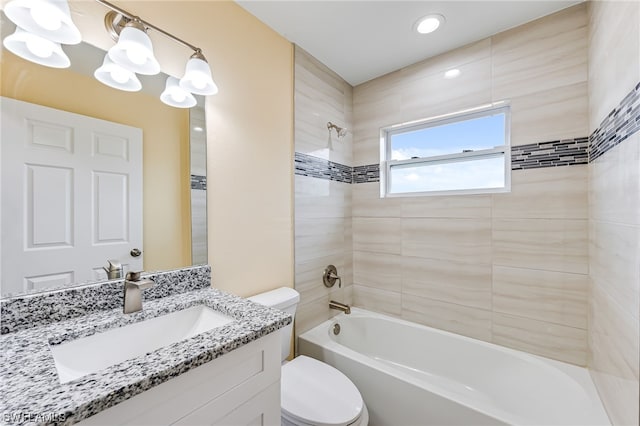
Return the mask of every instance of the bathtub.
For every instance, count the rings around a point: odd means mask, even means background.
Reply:
[[[500,424],[523,425],[610,425],[609,421],[587,370],[579,367],[356,308],[352,308],[350,315],[341,314],[299,336],[299,352],[330,364],[345,373],[359,389],[369,410],[371,426],[382,425],[491,425]],[[333,333],[336,323],[340,328],[339,335]]]

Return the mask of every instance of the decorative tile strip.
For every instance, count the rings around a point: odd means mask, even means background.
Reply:
[[[579,138],[536,143],[516,146],[511,146],[511,166],[512,170],[517,170],[548,167],[552,167],[584,164],[588,164],[588,153],[589,137],[582,137]]]
[[[76,287],[58,288],[44,292],[27,294],[0,300],[0,321],[1,335],[43,325],[79,317],[87,314],[110,309],[123,308],[123,294],[124,280],[114,280],[82,284]],[[143,301],[157,299],[211,286],[211,266],[204,265],[175,270],[145,274],[143,276],[151,279],[155,282],[154,286],[143,291]]]
[[[191,189],[200,190],[206,190],[207,179],[206,176],[195,175],[191,175]]]
[[[366,165],[353,167],[352,178],[352,183],[360,183],[379,182],[380,178],[380,171],[379,164],[370,164]]]
[[[295,174],[300,175],[348,183],[352,183],[352,167],[298,152],[295,152]]]
[[[590,138],[589,161],[593,161],[623,141],[636,132],[640,130],[640,83],[638,83],[632,91],[626,95],[620,103],[602,122],[599,127],[591,134]]]

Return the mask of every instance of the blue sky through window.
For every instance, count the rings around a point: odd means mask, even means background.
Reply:
[[[396,160],[404,160],[416,157],[426,157],[456,153],[460,153],[464,150],[474,150],[489,149],[505,144],[505,113],[497,113],[492,115],[430,127],[398,134],[392,134],[391,139],[391,148],[392,152],[391,159]]]

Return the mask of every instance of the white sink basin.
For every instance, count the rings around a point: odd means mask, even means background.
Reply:
[[[65,383],[147,353],[232,322],[232,318],[207,307],[203,305],[199,305],[140,322],[131,324],[65,343],[50,346],[61,383]]]

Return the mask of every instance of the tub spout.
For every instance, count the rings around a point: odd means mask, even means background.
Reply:
[[[334,309],[342,311],[346,314],[350,314],[351,312],[350,306],[336,301],[331,300],[329,303],[329,308]]]

